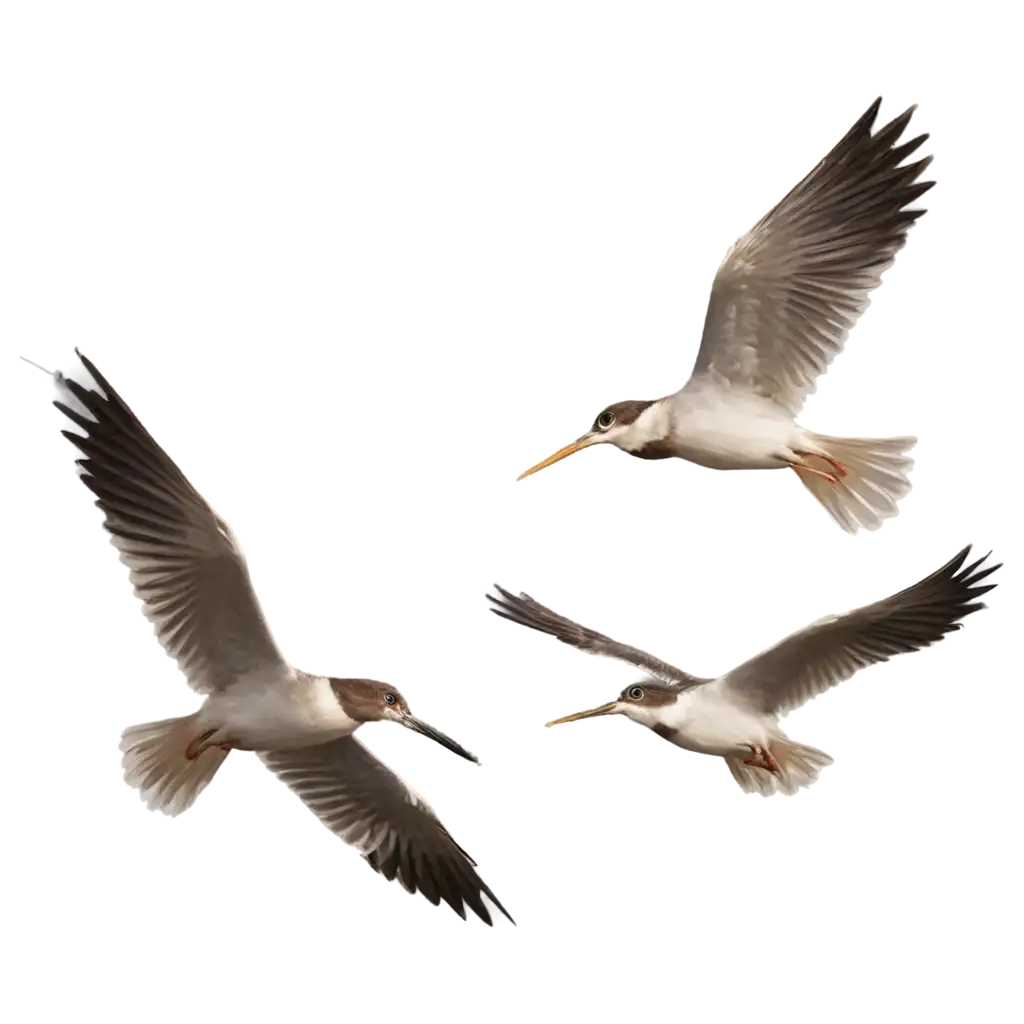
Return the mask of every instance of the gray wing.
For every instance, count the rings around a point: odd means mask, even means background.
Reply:
[[[62,432],[86,457],[78,460],[84,484],[96,495],[111,541],[130,570],[130,580],[164,650],[174,658],[193,690],[206,694],[221,688],[243,673],[285,665],[252,588],[242,549],[226,522],[211,509],[87,357],[77,354],[101,391],[88,389],[58,374],[57,381],[82,407],[81,412],[60,401],[53,403],[85,433]]]
[[[373,868],[390,880],[397,878],[411,894],[419,890],[435,906],[442,899],[465,920],[465,903],[488,925],[493,922],[480,894],[485,894],[509,920],[513,920],[475,870],[475,863],[451,837],[427,802],[352,736],[320,745],[298,749],[259,753],[260,758],[313,812],[325,826],[345,842],[355,847]]]
[[[985,606],[976,599],[994,588],[995,584],[977,585],[1001,566],[981,567],[989,555],[961,569],[970,551],[970,545],[939,570],[903,592],[841,615],[829,616],[807,626],[723,676],[714,684],[729,692],[730,697],[766,714],[785,714],[854,675],[861,668],[884,661],[897,654],[919,650],[941,640],[945,634],[960,628],[959,620]]]
[[[709,377],[722,383],[744,386],[773,400],[796,416],[835,356],[842,350],[848,333],[869,303],[868,297],[905,243],[908,228],[926,211],[904,209],[935,184],[916,182],[932,158],[898,166],[929,137],[924,134],[902,145],[895,144],[911,119],[913,107],[872,136],[871,132],[880,103],[878,99],[821,163],[727,253],[715,279],[692,378]]]
[[[555,613],[525,594],[520,594],[518,598],[495,583],[500,599],[488,594],[487,598],[495,605],[492,612],[511,621],[548,634],[587,653],[616,659],[641,669],[666,684],[682,687],[690,687],[705,682],[639,649],[620,643]]]

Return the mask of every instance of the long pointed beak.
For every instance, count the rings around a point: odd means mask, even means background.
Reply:
[[[594,709],[572,714],[556,720],[546,723],[546,727],[550,727],[558,724],[562,724],[583,719],[617,713],[619,712],[619,701],[614,701]]]
[[[552,455],[529,469],[520,475],[517,480],[521,480],[563,459],[596,443],[597,439],[590,433],[584,435],[575,442],[560,449]]]
[[[418,719],[410,714],[403,714],[398,720],[406,727],[433,740],[458,755],[479,765],[478,758],[449,737]]]

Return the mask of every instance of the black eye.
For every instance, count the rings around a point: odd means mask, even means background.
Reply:
[[[385,700],[387,704],[392,705],[395,703],[396,699],[395,695],[389,692],[385,694]]]
[[[597,424],[599,428],[606,429],[610,427],[615,421],[615,414],[608,409],[600,414],[597,420]]]
[[[635,686],[629,690],[629,697],[634,700],[641,700],[644,695],[643,687]]]

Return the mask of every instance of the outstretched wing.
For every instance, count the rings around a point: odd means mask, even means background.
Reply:
[[[996,585],[977,585],[1001,566],[981,567],[989,555],[961,569],[970,551],[970,545],[939,570],[908,589],[877,602],[846,613],[825,617],[790,636],[726,674],[714,684],[729,692],[730,699],[745,703],[766,714],[785,714],[854,675],[861,668],[884,661],[897,654],[919,650],[941,640],[945,634],[960,628],[959,620],[985,606],[977,600]]]
[[[57,382],[82,408],[74,409],[62,401],[53,403],[85,433],[62,432],[86,457],[78,460],[84,484],[95,494],[113,544],[130,570],[130,579],[162,646],[176,661],[191,687],[199,693],[213,693],[244,673],[285,665],[252,587],[242,549],[227,523],[213,511],[91,362],[77,353],[100,390],[88,389],[58,373]]]
[[[517,623],[548,634],[585,652],[622,661],[644,671],[664,683],[685,688],[705,682],[636,648],[620,643],[553,612],[524,593],[517,597],[499,586],[494,585],[501,598],[485,595],[495,606],[491,612]]]
[[[390,880],[397,878],[411,894],[419,890],[435,906],[442,899],[465,920],[465,903],[488,925],[493,922],[480,894],[484,894],[506,917],[511,918],[475,870],[475,861],[454,841],[427,802],[352,736],[324,744],[300,749],[259,753],[260,758],[313,812],[324,825],[345,842],[355,847],[373,868]]]
[[[926,211],[905,209],[935,183],[916,181],[932,158],[900,166],[929,136],[923,134],[900,146],[895,144],[911,119],[913,107],[872,136],[880,99],[872,105],[821,163],[727,253],[715,279],[692,378],[707,377],[732,386],[742,385],[773,400],[796,416],[835,356],[842,350],[848,333],[869,303],[868,294],[880,284],[882,275],[904,244],[909,226]]]

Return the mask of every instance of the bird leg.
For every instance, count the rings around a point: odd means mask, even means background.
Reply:
[[[838,485],[839,479],[836,475],[814,468],[798,462],[789,463],[791,468],[798,472],[806,472],[820,477],[828,481],[834,487]]]
[[[185,755],[188,760],[194,760],[203,754],[206,750],[216,747],[227,753],[236,748],[235,743],[228,741],[217,743],[208,742],[217,730],[212,729],[192,739],[186,748]]]
[[[820,457],[824,458],[836,471],[840,477],[845,477],[850,472],[844,464],[830,456],[822,454]]]
[[[848,468],[838,460],[831,456],[821,451],[800,450],[794,450],[797,455],[803,457],[810,455],[821,459],[833,467],[839,477],[845,477],[849,472]]]
[[[742,761],[745,765],[762,768],[774,774],[778,774],[781,770],[777,762],[767,747],[761,747],[760,745],[750,744],[752,753],[751,757]]]

